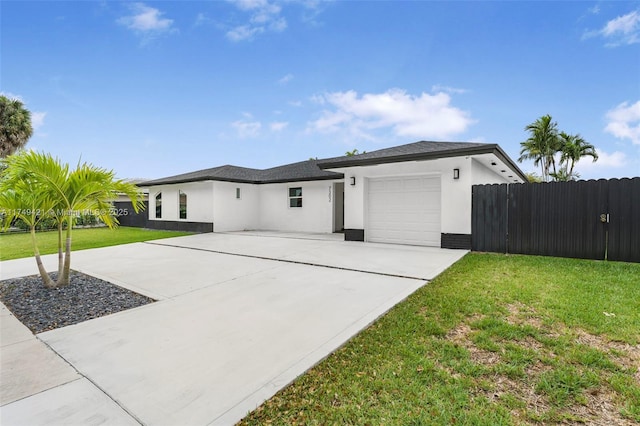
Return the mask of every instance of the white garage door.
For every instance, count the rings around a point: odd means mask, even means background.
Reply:
[[[366,231],[368,241],[377,242],[432,246],[440,247],[441,229],[441,204],[440,200],[441,186],[439,177],[410,176],[406,177],[375,179],[369,179],[368,200],[368,227]]]

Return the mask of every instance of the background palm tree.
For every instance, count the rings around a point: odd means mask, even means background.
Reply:
[[[526,126],[525,130],[530,133],[530,137],[525,141],[521,143],[520,157],[518,159],[518,163],[527,160],[533,160],[535,166],[541,166],[541,176],[544,182],[548,181],[552,173],[556,173],[555,158],[555,154],[559,151],[560,143],[557,126],[557,123],[552,120],[551,116],[547,114],[539,118],[533,123]]]
[[[579,135],[571,135],[564,132],[561,132],[559,136],[561,144],[561,163],[564,167],[564,173],[568,181],[578,176],[574,172],[574,166],[581,158],[589,156],[592,157],[592,161],[595,162],[599,159],[594,145],[590,144]]]
[[[33,135],[33,130],[31,122],[31,114],[18,99],[10,99],[5,96],[0,95],[0,158],[5,158],[12,154],[19,149],[25,146],[28,140]]]
[[[131,200],[134,210],[138,212],[144,208],[142,194],[134,184],[115,178],[114,172],[85,163],[79,164],[73,170],[49,154],[42,154],[30,151],[17,154],[4,160],[7,166],[0,179],[0,190],[4,191],[11,188],[20,196],[29,191],[34,198],[33,206],[56,220],[58,224],[59,273],[55,286],[69,285],[72,233],[73,227],[78,216],[82,214],[92,214],[97,217],[110,228],[116,227],[118,223],[117,218],[113,215],[111,202],[120,194],[124,194]],[[6,206],[0,203],[0,208],[8,209],[8,201]],[[63,227],[66,234],[63,247]],[[43,276],[43,280],[47,286],[47,279]]]

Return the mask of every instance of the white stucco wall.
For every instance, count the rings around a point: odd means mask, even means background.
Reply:
[[[149,219],[154,220],[165,220],[178,221],[179,200],[178,191],[183,190],[188,196],[187,221],[214,223],[214,231],[269,230],[331,233],[336,225],[334,218],[336,198],[334,184],[339,181],[316,181],[258,185],[208,181],[157,186],[149,188]],[[510,170],[502,174],[503,163],[495,167],[489,166],[495,159],[486,155],[476,158],[465,156],[423,161],[417,161],[335,169],[344,174],[344,229],[366,229],[368,181],[372,178],[394,177],[415,175],[438,176],[441,182],[441,233],[471,234],[471,189],[474,184],[505,183],[514,180],[509,178]],[[303,208],[289,208],[289,187],[302,187]],[[161,191],[163,195],[163,214],[161,219],[155,218],[155,195]],[[453,179],[454,168],[460,169],[460,179]],[[236,187],[241,189],[241,198],[236,200]],[[351,185],[351,177],[356,179],[356,185]]]
[[[329,233],[332,232],[333,218],[333,181],[318,181],[259,185],[260,194],[259,225],[258,229],[269,230]],[[289,191],[290,187],[302,187],[302,208],[289,208]]]
[[[215,182],[213,192],[213,206],[214,232],[238,231],[249,230],[255,230],[259,228],[260,201],[260,185],[238,183],[220,182]],[[240,188],[240,199],[236,199],[236,188]]]
[[[213,204],[213,182],[209,181],[203,182],[195,182],[176,184],[155,186],[149,188],[149,210],[148,212],[150,220],[185,221],[194,222],[212,222],[214,217]],[[180,190],[187,194],[187,219],[179,219],[179,192]],[[155,196],[162,191],[162,218],[155,218]]]
[[[332,169],[345,175],[345,229],[366,229],[367,217],[367,183],[369,178],[393,177],[414,175],[441,176],[441,233],[466,234],[471,234],[471,189],[473,184],[498,183],[506,183],[505,178],[476,161],[471,157],[464,156],[431,160],[384,164],[369,166]],[[456,167],[459,171],[459,179],[453,179],[453,171]],[[356,177],[356,186],[350,185],[351,177]]]
[[[454,232],[445,230],[451,228],[449,222],[454,223],[465,213],[457,211],[461,200],[466,197],[468,192],[470,197],[470,188],[466,190],[471,178],[471,162],[463,157],[412,162],[396,163],[338,169],[334,170],[345,174],[345,229],[364,229],[366,222],[366,213],[368,185],[367,179],[374,178],[393,177],[415,175],[440,176],[442,184],[442,218],[443,232]],[[453,181],[453,168],[460,168],[460,179]],[[356,186],[350,185],[351,177],[356,177]],[[450,213],[454,214],[453,218],[445,217]]]

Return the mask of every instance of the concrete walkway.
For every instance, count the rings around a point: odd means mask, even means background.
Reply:
[[[0,424],[109,424],[184,425],[233,424],[400,301],[464,255],[466,251],[360,243],[349,243],[327,238],[262,233],[206,234],[74,252],[71,267],[159,299],[157,303],[40,334],[36,337],[16,325],[17,320],[3,310],[0,385],[1,394]],[[0,262],[1,279],[35,273],[34,260]],[[45,263],[55,268],[55,256],[45,256]],[[27,352],[36,357],[28,363],[23,359]]]

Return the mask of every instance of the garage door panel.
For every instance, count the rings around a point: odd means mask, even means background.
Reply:
[[[440,177],[417,177],[413,176],[382,179],[370,179],[368,188],[368,219],[367,240],[374,242],[380,242],[422,245],[440,246]]]

